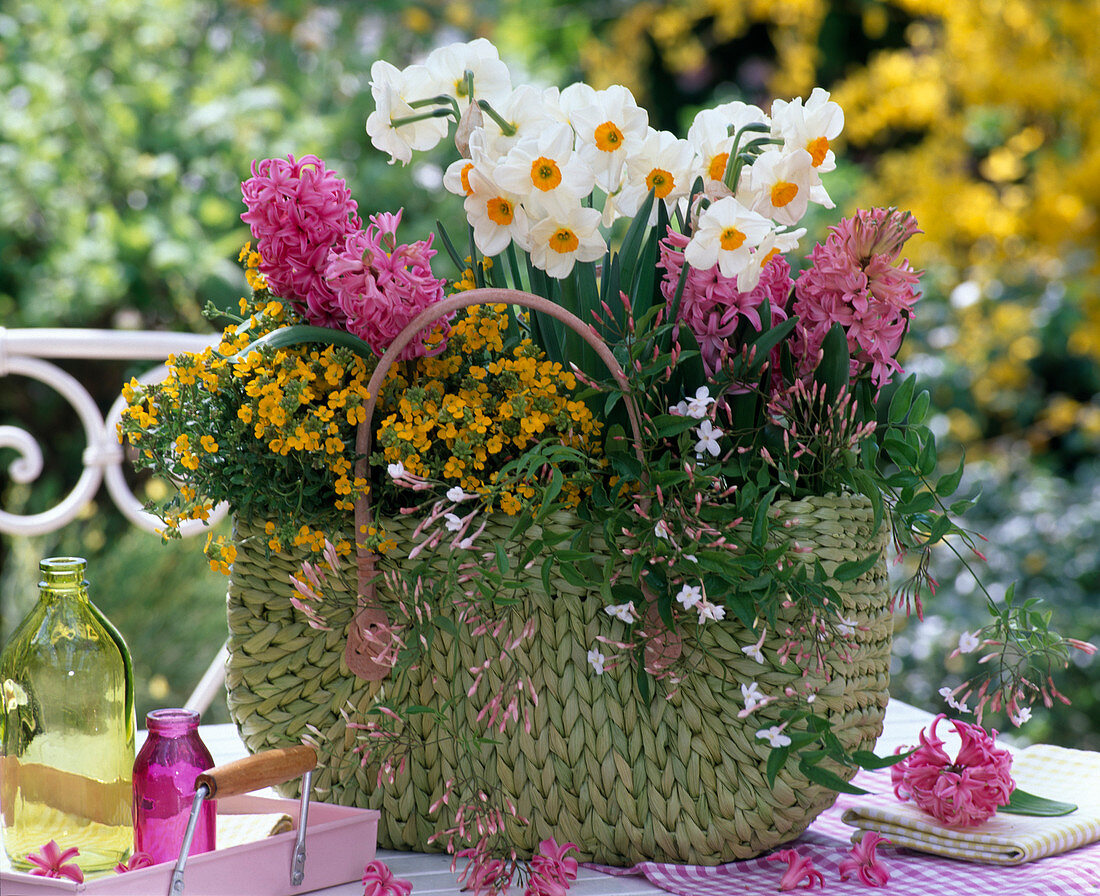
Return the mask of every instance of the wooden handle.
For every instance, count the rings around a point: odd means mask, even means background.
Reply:
[[[317,763],[317,754],[312,746],[300,745],[266,751],[213,768],[197,777],[195,786],[205,785],[208,790],[207,798],[245,794],[257,789],[282,783],[298,777],[314,769]]]

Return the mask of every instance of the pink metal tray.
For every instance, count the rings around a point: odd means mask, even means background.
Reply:
[[[287,896],[326,888],[361,879],[365,864],[375,858],[378,811],[309,802],[306,816],[304,876],[297,886],[291,882],[302,807],[301,801],[270,798],[235,792],[279,783],[276,779],[246,780],[257,762],[268,753],[253,757],[223,766],[213,772],[240,767],[244,772],[217,796],[217,815],[285,814],[293,820],[294,830],[236,846],[188,857],[183,872],[185,896]],[[5,896],[46,896],[50,894],[101,894],[105,896],[169,896],[176,862],[165,862],[154,866],[120,874],[110,874],[80,883],[10,871],[0,872],[0,892]]]
[[[361,879],[365,864],[375,857],[378,811],[310,803],[306,832],[306,860],[303,884],[291,886],[291,867],[296,837],[295,831],[274,835],[263,840],[190,857],[185,868],[185,896],[285,896],[324,888]],[[101,894],[105,896],[167,896],[175,862],[168,862],[122,874],[108,875],[79,884],[65,879],[52,879],[16,872],[0,872],[0,891],[5,896],[45,896],[49,894]],[[300,802],[246,795],[218,799],[218,815],[283,813],[291,816],[297,828]]]

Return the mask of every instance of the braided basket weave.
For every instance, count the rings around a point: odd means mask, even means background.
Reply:
[[[483,748],[484,774],[514,800],[529,826],[514,824],[505,833],[518,849],[531,852],[547,836],[578,844],[583,859],[618,866],[644,860],[712,864],[751,857],[797,837],[835,798],[835,792],[810,782],[789,762],[769,788],[765,772],[770,747],[755,732],[780,721],[770,705],[743,720],[736,717],[745,704],[738,685],[755,680],[765,693],[776,693],[802,676],[794,664],[780,665],[776,655],[782,641],[771,632],[763,645],[765,665],[759,665],[741,650],[758,638],[732,617],[682,634],[689,670],[674,696],[642,703],[629,668],[595,676],[585,658],[597,635],[613,633],[596,585],[587,593],[558,579],[552,599],[545,594],[536,562],[519,611],[535,620],[535,633],[511,658],[531,676],[539,694],[529,735],[520,723]],[[237,520],[237,553],[228,589],[229,644],[228,683],[230,712],[252,752],[309,739],[319,742],[322,759],[314,778],[316,799],[380,809],[379,845],[387,848],[429,850],[440,820],[428,814],[460,760],[452,743],[444,740],[414,754],[394,785],[376,788],[376,769],[361,767],[356,732],[346,722],[361,719],[382,686],[388,698],[425,706],[452,693],[454,668],[470,669],[483,661],[465,642],[457,662],[447,638],[438,638],[427,661],[395,682],[369,683],[349,675],[343,659],[345,631],[355,599],[329,632],[314,631],[291,605],[289,578],[301,558],[267,552],[261,531]],[[838,563],[878,553],[880,561],[858,580],[834,584],[843,600],[842,615],[857,622],[855,645],[846,658],[833,657],[830,682],[821,681],[814,711],[829,718],[838,737],[848,749],[870,749],[881,732],[886,705],[892,630],[884,556],[886,526],[874,532],[871,505],[864,497],[830,497],[775,504],[788,527],[774,525],[775,537],[795,540],[830,573]],[[414,520],[393,518],[385,524],[400,545],[409,546]],[[485,530],[484,543],[504,542],[511,522],[501,519],[499,531]],[[483,730],[469,705],[469,731]],[[389,554],[381,566],[401,564],[401,556]],[[414,717],[413,724],[431,725],[427,714]],[[392,598],[380,587],[382,604]]]

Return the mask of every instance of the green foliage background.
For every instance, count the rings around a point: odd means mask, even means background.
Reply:
[[[1021,155],[1020,183],[1004,182],[1005,164],[989,166],[1029,122],[1060,135],[1054,158],[1099,160],[1100,138],[1083,124],[1093,90],[1066,91],[1083,99],[1063,116],[1028,104],[1025,81],[991,96],[976,79],[1001,63],[976,57],[953,69],[950,45],[918,44],[920,35],[951,35],[950,14],[923,0],[784,0],[597,2],[593,0],[485,0],[441,3],[280,0],[102,0],[98,4],[5,0],[0,15],[0,325],[208,330],[202,305],[233,306],[246,287],[234,259],[248,232],[240,220],[239,184],[255,158],[314,152],[346,179],[364,214],[405,207],[405,234],[423,236],[442,212],[452,232],[461,228],[459,203],[439,201],[442,155],[406,168],[388,165],[366,140],[370,64],[381,57],[401,66],[436,44],[478,36],[493,38],[519,78],[547,82],[624,80],[645,100],[656,126],[682,129],[698,106],[737,97],[761,102],[820,84],[881,92],[889,115],[857,143],[858,120],[834,196],[845,210],[907,182],[934,196],[939,170],[964,178],[978,196],[1011,199],[1037,156]],[[997,590],[1018,578],[1020,593],[1049,599],[1063,631],[1083,639],[1100,639],[1096,610],[1100,565],[1096,448],[1100,427],[1096,220],[1061,268],[1027,263],[1029,246],[1048,261],[1059,249],[1018,233],[1006,253],[982,256],[980,278],[959,256],[950,205],[929,241],[929,301],[920,313],[908,367],[932,378],[939,436],[964,440],[986,494],[972,521],[991,538],[987,578]],[[88,555],[94,599],[127,635],[142,683],[138,711],[182,702],[224,637],[224,579],[207,568],[196,542],[168,545],[132,530],[103,496],[81,519],[51,536],[0,540],[0,636],[33,601],[38,558],[63,552]],[[10,482],[11,453],[0,449],[0,503],[8,512],[31,513],[50,507],[76,483],[84,444],[70,408],[47,388],[8,377],[0,382],[0,423],[29,427],[44,448],[47,474],[31,488]],[[894,694],[934,709],[936,689],[964,671],[942,665],[960,630],[977,627],[984,612],[962,569],[946,567],[928,621],[900,631]],[[1065,680],[1074,708],[1039,717],[1024,736],[1099,745],[1100,692],[1095,662],[1082,662]],[[882,60],[924,59],[938,52],[959,92],[951,108],[921,119],[914,101],[931,76],[892,93]],[[106,408],[137,368],[125,363],[65,364]],[[1075,39],[1056,42],[1068,77],[1088,78],[1085,39],[1067,25]],[[957,135],[969,156],[957,160],[931,138]],[[996,0],[1002,21],[1025,21],[1018,0]],[[981,300],[966,304],[958,287],[974,278]],[[1048,23],[1075,6],[1055,0]],[[207,720],[225,719],[217,703]],[[137,481],[138,492],[160,486]]]

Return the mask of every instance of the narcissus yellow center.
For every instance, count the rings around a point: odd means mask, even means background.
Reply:
[[[731,251],[740,248],[745,241],[746,235],[735,227],[731,226],[723,230],[720,237],[720,245],[723,250]]]
[[[502,226],[510,225],[513,221],[514,217],[514,208],[511,202],[505,198],[497,196],[487,201],[487,209],[488,217],[496,224]]]
[[[812,163],[814,167],[820,166],[824,160],[829,149],[829,141],[823,135],[810,141],[806,147],[812,158]]]
[[[712,158],[708,167],[708,179],[721,181],[724,177],[726,168],[729,160],[729,152],[724,152],[716,155]]]
[[[556,252],[563,254],[569,253],[575,251],[579,245],[579,239],[574,231],[566,227],[561,227],[552,234],[549,240],[549,247]]]
[[[787,205],[794,199],[798,192],[798,186],[794,183],[783,181],[778,181],[771,187],[771,201],[773,206],[777,208],[781,208]]]
[[[662,169],[654,168],[646,178],[646,187],[654,191],[655,197],[662,199],[669,195],[675,185],[675,181],[673,176],[669,171]]]
[[[597,148],[606,152],[612,152],[617,150],[621,147],[624,137],[620,129],[612,121],[607,121],[597,127],[594,132],[594,137]]]
[[[552,190],[560,184],[562,179],[560,168],[554,160],[543,157],[539,157],[533,161],[531,169],[531,178],[534,186],[544,192]]]

